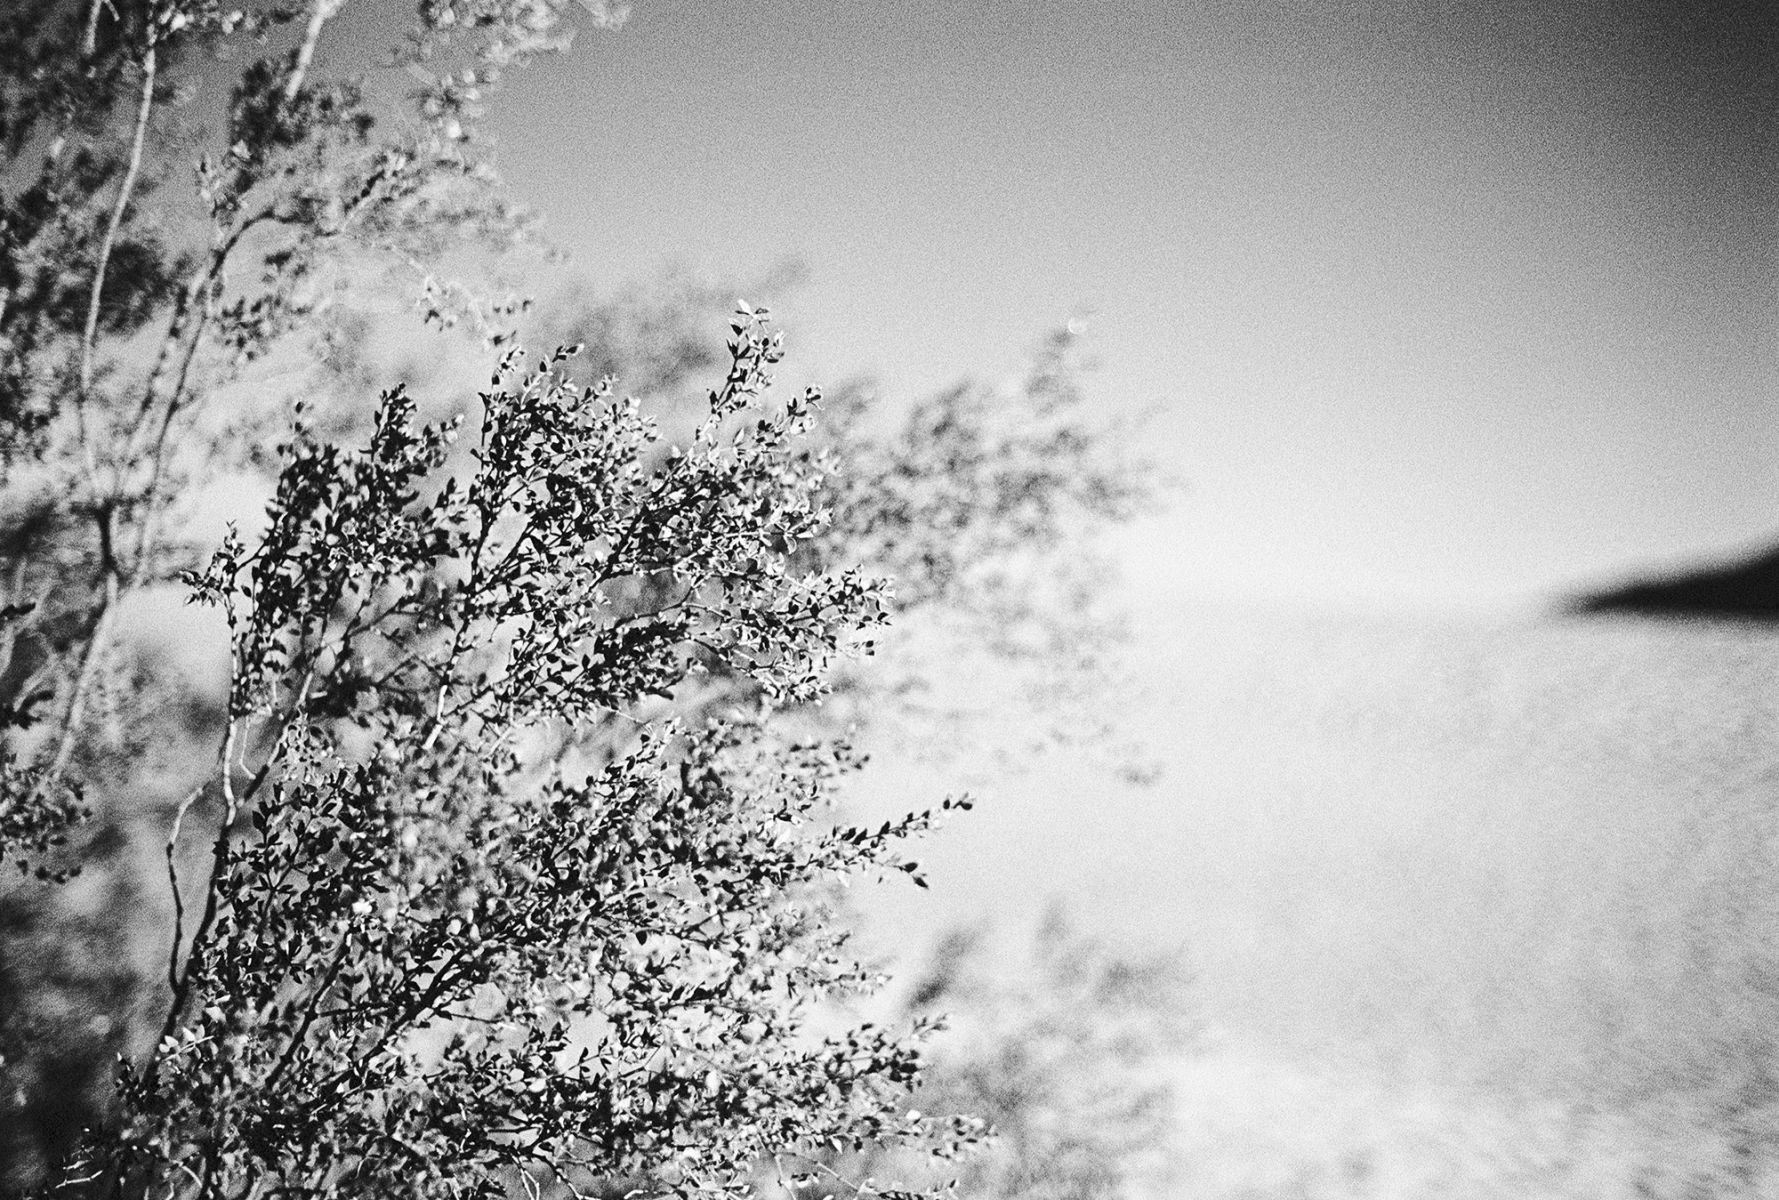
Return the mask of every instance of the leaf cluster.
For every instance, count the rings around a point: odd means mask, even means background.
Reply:
[[[430,325],[464,324],[503,346],[523,302],[491,299],[445,273],[472,246],[508,248],[525,224],[498,189],[478,122],[505,75],[582,27],[618,25],[625,7],[582,0],[425,0],[381,67],[345,42],[359,13],[385,0],[17,0],[0,17],[0,856],[52,881],[85,866],[78,889],[0,889],[0,960],[17,965],[82,903],[83,936],[121,965],[87,1000],[116,1030],[90,1038],[81,1007],[0,970],[0,1088],[21,1097],[14,1131],[52,1111],[92,1134],[55,1181],[133,1195],[480,1194],[530,1189],[661,1193],[739,1190],[831,1171],[835,1155],[890,1141],[958,1151],[980,1131],[904,1111],[929,1021],[825,1035],[811,1018],[824,999],[877,983],[845,950],[831,889],[857,874],[920,874],[897,850],[933,813],[868,829],[842,827],[828,807],[855,753],[814,735],[886,694],[876,683],[810,717],[884,629],[894,573],[901,611],[963,606],[1009,647],[1028,646],[1036,607],[1006,562],[1063,547],[1077,527],[1121,514],[1130,491],[1083,435],[1068,371],[1041,367],[1017,403],[970,388],[917,407],[905,429],[818,420],[819,396],[767,392],[782,345],[753,309],[737,313],[724,349],[676,312],[589,327],[601,373],[627,336],[654,344],[653,381],[676,389],[717,373],[686,411],[619,398],[610,379],[579,383],[575,354],[505,359],[468,419],[428,423],[406,389],[353,388],[342,405],[335,353],[394,278]],[[228,630],[227,681],[213,694],[134,654],[130,613],[185,585]],[[204,559],[191,517],[214,484],[265,483],[266,520]],[[117,1050],[128,1067],[116,1101],[56,1098],[57,1079],[96,1079]],[[164,905],[125,900],[148,836],[167,873]],[[149,987],[122,967],[145,929],[161,950]],[[215,735],[214,767],[156,765]],[[278,441],[289,393],[313,397]],[[13,1171],[11,1134],[0,1130],[0,1175]],[[126,1010],[151,1011],[139,1049]]]
[[[251,468],[256,444],[278,418],[278,404],[253,403],[221,412],[217,401],[254,366],[312,337],[324,342],[340,318],[342,270],[362,278],[367,262],[407,275],[439,324],[471,317],[493,337],[496,307],[436,274],[438,259],[469,237],[505,245],[521,226],[473,138],[456,127],[502,72],[563,44],[580,8],[558,3],[428,4],[380,70],[412,85],[399,103],[364,78],[322,71],[348,0],[20,0],[0,10],[0,558],[0,608],[0,707],[36,719],[0,725],[0,818],[8,858],[54,850],[83,811],[73,777],[111,771],[123,739],[92,737],[96,719],[147,701],[119,668],[115,640],[120,614],[134,598],[168,586],[194,563],[185,532],[192,497],[220,475]],[[458,59],[480,64],[469,92]],[[617,12],[591,12],[594,24],[615,24]]]
[[[916,872],[897,847],[932,824],[931,812],[865,830],[823,816],[856,760],[844,744],[784,742],[772,711],[820,696],[828,663],[884,619],[882,586],[856,572],[799,572],[796,548],[823,527],[821,456],[807,445],[816,397],[766,404],[767,369],[782,352],[759,312],[742,311],[732,328],[730,369],[688,446],[652,457],[653,426],[610,388],[573,383],[564,351],[524,372],[510,359],[486,394],[474,449],[458,470],[449,461],[456,425],[418,426],[402,393],[386,395],[367,444],[345,452],[299,431],[289,444],[265,534],[251,550],[234,538],[193,581],[198,599],[225,609],[236,648],[229,726],[216,787],[227,806],[189,945],[175,944],[168,974],[175,1002],[152,1058],[125,1078],[126,1123],[90,1147],[84,1166],[137,1190],[222,1194],[504,1196],[516,1182],[583,1190],[613,1179],[650,1194],[745,1193],[762,1161],[816,1161],[835,1146],[964,1144],[976,1131],[904,1112],[930,1022],[817,1036],[809,1022],[814,1005],[880,982],[849,956],[833,920],[832,887],[860,873]],[[717,669],[745,685],[727,716],[693,722],[660,716],[658,699]]]

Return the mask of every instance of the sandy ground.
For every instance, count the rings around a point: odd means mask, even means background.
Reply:
[[[1196,968],[1195,995],[1213,1030],[1202,1053],[1181,1068],[1182,1175],[1172,1194],[1210,1197],[1779,1196],[1779,712],[1779,635],[1745,628],[1507,618],[1311,616],[1186,606],[1140,628],[1125,721],[1157,749],[1164,772],[1148,789],[1117,783],[1101,763],[1061,753],[991,780],[978,810],[933,841],[931,894],[902,889],[870,901],[908,946],[924,931],[981,919],[1009,931],[1058,900],[1087,928],[1140,949],[1183,949]],[[876,802],[915,800],[946,789],[943,768],[878,776]]]

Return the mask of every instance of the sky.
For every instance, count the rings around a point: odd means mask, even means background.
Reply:
[[[800,380],[875,373],[890,395],[914,395],[963,377],[1010,377],[1044,329],[1085,316],[1097,365],[1089,392],[1109,415],[1151,410],[1147,447],[1186,488],[1118,548],[1139,601],[1209,596],[1248,602],[1486,609],[1660,565],[1749,548],[1779,531],[1779,23],[1754,4],[1319,2],[1085,3],[639,0],[621,32],[585,31],[571,54],[515,76],[494,111],[499,167],[582,274],[612,289],[670,266],[742,281],[795,259],[806,278],[780,295],[749,295],[783,317]]]
[[[672,268],[736,283],[782,318],[794,384],[876,374],[890,397],[1014,375],[1045,330],[1079,319],[1098,365],[1087,391],[1110,420],[1145,413],[1144,448],[1185,487],[1114,546],[1135,620],[1130,681],[1113,719],[1162,769],[1153,787],[1128,786],[1089,752],[1024,760],[919,851],[933,888],[874,889],[859,902],[899,951],[957,921],[1027,922],[1057,898],[1091,931],[1190,954],[1209,1013],[1284,1043],[1335,1035],[1431,1052],[1520,1079],[1738,1045],[1743,953],[1779,946],[1766,898],[1779,841],[1770,813],[1779,733],[1779,633],[1522,618],[1563,591],[1779,540],[1779,21],[1753,3],[1649,5],[1633,0],[1058,2],[935,0],[637,0],[628,24],[510,78],[491,112],[498,167],[581,277],[613,293]],[[851,800],[890,814],[929,806],[968,775],[1000,770],[968,729],[945,729],[952,761],[880,753]],[[795,286],[753,288],[789,260],[803,267]]]
[[[1629,632],[1439,624],[1523,609],[1633,571],[1748,549],[1779,535],[1779,27],[1757,4],[1297,2],[1091,3],[638,0],[628,25],[516,77],[494,111],[500,168],[582,274],[610,289],[670,267],[745,280],[797,259],[805,281],[764,301],[783,319],[798,381],[876,373],[890,396],[1013,374],[1044,330],[1084,317],[1097,367],[1088,391],[1110,419],[1151,410],[1144,446],[1185,488],[1116,546],[1135,620],[1137,732],[1165,764],[1152,790],[1113,785],[1103,764],[1061,756],[1035,763],[927,848],[933,891],[872,901],[899,932],[988,912],[1015,921],[1058,895],[1091,926],[1174,945],[1186,937],[1231,1011],[1320,1010],[1441,947],[1498,946],[1497,891],[1580,914],[1558,926],[1589,945],[1588,912],[1623,910],[1614,889],[1652,888],[1635,829],[1666,845],[1676,780],[1759,771],[1758,752],[1713,757],[1718,732],[1680,733],[1690,713],[1730,729],[1768,730],[1749,698],[1771,693],[1769,653]],[[904,768],[872,777],[886,808],[927,803],[955,780]],[[1433,622],[1410,629],[1348,618],[1407,611]],[[1440,977],[1485,992],[1495,984],[1460,962]],[[1551,980],[1551,1012],[1574,1000]],[[1316,965],[1332,945],[1346,966]]]

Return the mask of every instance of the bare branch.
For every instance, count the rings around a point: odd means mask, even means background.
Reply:
[[[86,704],[97,676],[99,664],[109,641],[120,597],[119,576],[114,562],[106,561],[99,612],[82,652],[68,704],[64,712],[57,745],[48,767],[34,789],[34,796],[40,796],[61,779],[65,772],[82,724]],[[109,543],[109,512],[101,515],[102,542]]]
[[[80,347],[78,383],[75,399],[79,434],[90,479],[94,469],[93,455],[87,422],[86,408],[91,389],[96,338],[103,287],[115,241],[138,180],[157,79],[157,45],[151,32],[141,62],[143,76],[139,104],[133,127],[127,168],[99,248]]]
[[[96,51],[97,28],[100,14],[106,4],[106,0],[90,0],[82,38],[81,55],[83,59],[91,59]]]
[[[314,55],[322,30],[326,23],[344,7],[345,0],[314,0],[303,40],[298,48],[291,72],[284,85],[283,96],[286,103],[294,102],[304,83]]]
[[[320,1014],[320,1005],[333,985],[345,963],[353,944],[349,931],[341,936],[336,952],[305,1006],[303,1014],[284,1051],[267,1077],[264,1086],[268,1092],[275,1088],[298,1055],[312,1025]]]
[[[231,762],[238,736],[239,723],[231,715],[219,753],[220,766],[218,772],[225,801],[225,809],[213,847],[212,861],[205,889],[205,905],[192,937],[192,952],[187,957],[183,971],[174,971],[169,978],[173,989],[172,1002],[147,1073],[151,1080],[160,1063],[159,1044],[172,1034],[179,1024],[192,982],[192,963],[217,914],[218,904],[218,885],[228,858],[231,828],[238,811],[238,800],[233,786]],[[182,922],[182,906],[176,906],[176,914]]]
[[[178,874],[176,856],[184,819],[191,806],[203,793],[204,785],[198,785],[179,803],[165,846],[168,881],[174,907],[174,928],[168,963],[168,981],[170,989],[177,993],[179,982],[178,968],[183,937],[184,905]]]
[[[218,779],[224,800],[224,811],[213,846],[211,867],[206,884],[204,909],[192,934],[192,952],[187,956],[184,970],[173,977],[173,1000],[161,1032],[161,1041],[172,1034],[180,1021],[192,983],[191,964],[214,924],[219,910],[218,885],[229,862],[232,830],[244,804],[252,799],[270,776],[278,758],[283,741],[306,704],[314,679],[313,666],[303,681],[291,709],[281,718],[266,757],[244,788],[236,789],[233,776],[237,751],[245,752],[241,742],[239,720],[230,717],[218,755]],[[158,1043],[156,1055],[147,1070],[150,1079],[159,1064]]]

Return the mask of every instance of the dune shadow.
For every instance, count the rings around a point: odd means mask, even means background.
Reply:
[[[1638,579],[1573,597],[1561,604],[1561,611],[1573,615],[1628,615],[1670,620],[1722,620],[1779,624],[1779,544],[1737,560]]]

